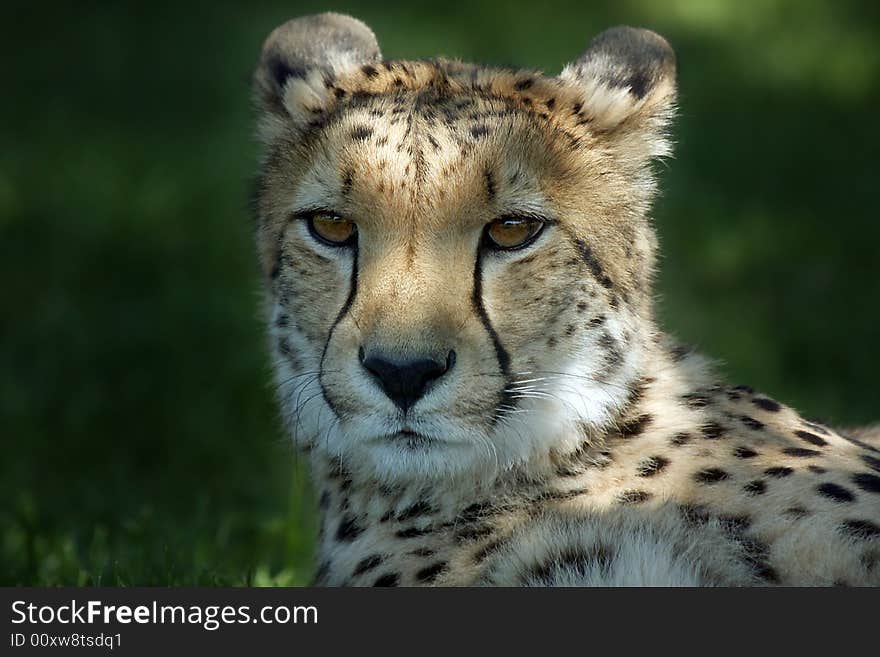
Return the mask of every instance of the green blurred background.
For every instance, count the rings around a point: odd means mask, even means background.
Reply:
[[[722,361],[732,382],[752,384],[810,414],[844,426],[876,419],[880,277],[877,272],[877,176],[880,51],[880,3],[781,1],[444,2],[232,3],[4,3],[0,117],[0,402],[4,451],[0,473],[0,584],[300,584],[309,580],[315,526],[309,482],[277,424],[258,310],[258,280],[246,201],[255,159],[247,80],[263,39],[273,27],[292,16],[330,9],[352,13],[373,26],[389,59],[445,55],[494,63],[537,66],[554,75],[602,28],[621,22],[650,27],[667,36],[679,54],[681,114],[676,128],[677,156],[661,168],[663,194],[655,214],[664,252],[659,287],[664,326]]]

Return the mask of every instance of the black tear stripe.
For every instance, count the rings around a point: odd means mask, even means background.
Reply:
[[[483,304],[482,295],[482,251],[478,245],[474,273],[474,280],[472,300],[472,305],[484,328],[492,341],[496,356],[504,381],[503,388],[491,422],[493,427],[500,418],[500,414],[503,406],[516,407],[516,400],[512,398],[513,393],[509,389],[512,382],[510,372],[510,356],[500,341],[499,337],[491,323]]]
[[[324,400],[338,418],[339,414],[329,397],[323,382],[323,366],[327,351],[335,330],[338,325],[348,312],[354,301],[357,291],[357,282],[358,260],[359,250],[356,242],[353,246],[352,266],[349,295],[346,300],[330,328],[320,359],[318,380]]]

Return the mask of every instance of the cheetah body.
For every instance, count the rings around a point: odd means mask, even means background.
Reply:
[[[861,440],[800,417],[795,411],[745,386],[728,387],[718,383],[697,355],[657,355],[662,367],[651,378],[618,431],[565,457],[549,458],[542,476],[514,470],[485,490],[470,489],[459,496],[431,488],[357,485],[341,462],[319,462],[323,514],[317,582],[325,585],[680,586],[809,585],[880,585],[880,508],[880,434],[866,432]]]
[[[617,27],[597,37],[585,53],[557,77],[446,61],[385,61],[369,28],[349,17],[327,14],[293,20],[269,35],[255,75],[255,98],[265,150],[254,199],[258,251],[265,280],[269,328],[282,415],[299,448],[308,454],[320,496],[321,526],[315,582],[322,585],[880,585],[880,431],[836,432],[749,388],[727,386],[704,358],[676,346],[653,321],[652,279],[657,239],[647,216],[655,189],[651,162],[670,153],[666,132],[675,100],[674,56],[663,38],[644,30]],[[389,359],[446,361],[438,380],[402,404],[397,388],[364,370],[375,353]],[[510,217],[538,229],[521,248],[501,249],[487,241],[489,226]],[[353,235],[337,244],[315,235],[315,216],[330,216]]]

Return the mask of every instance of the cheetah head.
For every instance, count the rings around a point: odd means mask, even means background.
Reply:
[[[335,13],[297,18],[276,29],[266,40],[254,78],[254,97],[264,149],[255,192],[256,236],[265,283],[276,384],[285,420],[297,442],[387,482],[497,472],[553,452],[570,451],[617,420],[639,381],[652,336],[651,288],[656,238],[647,217],[655,186],[650,164],[670,151],[665,131],[674,109],[675,57],[666,40],[646,30],[618,26],[597,36],[581,56],[554,78],[536,72],[482,67],[454,61],[383,61],[373,32],[361,22]]]

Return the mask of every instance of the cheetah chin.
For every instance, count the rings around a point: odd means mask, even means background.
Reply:
[[[384,60],[372,30],[355,18],[329,13],[292,19],[268,35],[253,78],[253,97],[263,149],[252,203],[277,391],[284,422],[299,449],[308,454],[320,498],[321,526],[315,583],[323,585],[877,585],[880,579],[880,429],[836,432],[749,388],[726,385],[703,357],[675,344],[656,324],[652,299],[658,237],[648,217],[656,188],[652,163],[672,153],[667,131],[676,106],[675,54],[663,38],[648,30],[617,26],[598,35],[582,55],[555,76],[442,59],[425,61]]]

